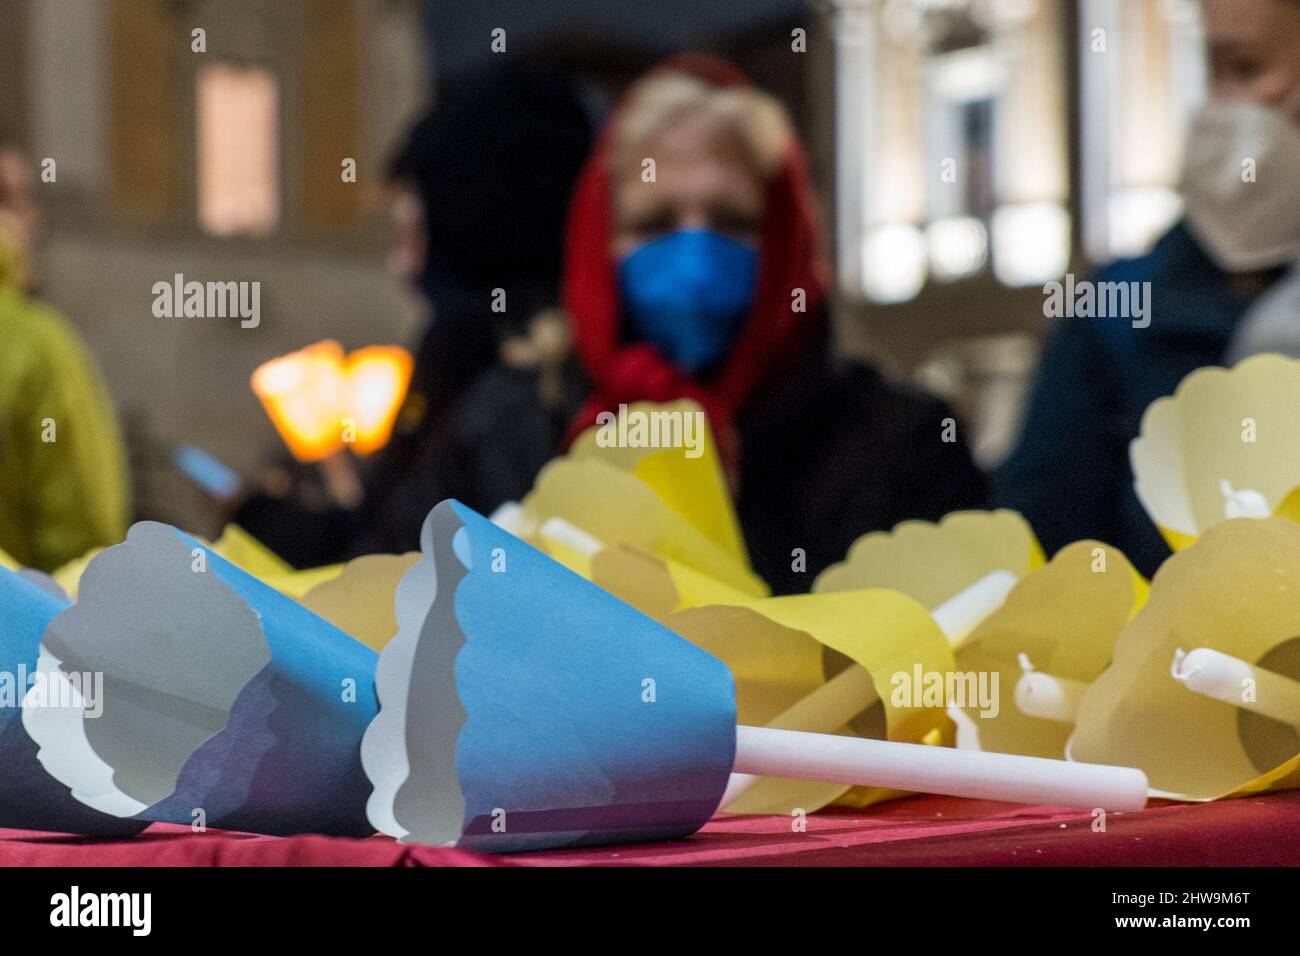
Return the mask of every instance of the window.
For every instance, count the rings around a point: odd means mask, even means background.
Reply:
[[[276,230],[280,217],[279,92],[276,76],[266,68],[217,63],[200,68],[197,79],[197,211],[201,230],[215,236],[266,235]]]
[[[1177,188],[1186,121],[1204,96],[1206,77],[1199,9],[1194,0],[1082,0],[1079,27],[1083,144],[1083,200],[1085,235],[1089,257],[1096,261],[1141,254],[1182,214]]]
[[[1007,286],[1039,285],[1066,272],[1071,254],[1065,99],[1059,6],[1030,0],[834,0],[837,52],[840,279],[846,290],[886,304],[909,301],[930,281],[955,281],[990,270]]]

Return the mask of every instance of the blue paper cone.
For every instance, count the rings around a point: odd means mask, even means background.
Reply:
[[[422,531],[423,558],[403,578],[397,594],[399,633],[383,651],[376,679],[382,709],[363,742],[363,762],[376,788],[368,809],[375,827],[411,841],[501,851],[679,838],[691,834],[714,814],[735,759],[736,720],[732,674],[721,662],[455,501],[445,501],[431,512]]]
[[[0,568],[0,689],[0,821],[1,828],[42,830],[100,836],[119,836],[137,833],[146,824],[98,812],[74,799],[67,787],[49,775],[37,759],[37,746],[23,726],[21,706],[25,692],[35,683],[41,637],[50,621],[68,604],[19,574]]]
[[[104,551],[89,564],[81,583],[79,601],[50,621],[42,647],[64,672],[99,671],[104,674],[103,715],[80,720],[80,727],[29,727],[42,745],[41,761],[85,802],[120,816],[272,834],[312,833],[369,835],[365,806],[370,788],[360,764],[359,740],[377,711],[373,682],[377,654],[282,594],[259,581],[193,539],[165,525],[144,523],[133,526],[125,543]],[[93,753],[76,755],[78,730]]]

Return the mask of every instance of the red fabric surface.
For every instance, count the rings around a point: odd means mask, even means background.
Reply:
[[[0,865],[86,866],[285,865],[322,866],[581,866],[604,865],[687,866],[1150,866],[1300,865],[1300,793],[1289,792],[1209,804],[1179,804],[1157,801],[1140,813],[1110,815],[1106,834],[1091,831],[1091,816],[1081,811],[925,796],[895,801],[862,811],[835,808],[808,817],[806,832],[792,832],[790,818],[718,816],[690,839],[661,844],[550,851],[492,857],[456,850],[401,845],[383,836],[357,840],[311,836],[278,838],[212,831],[197,835],[182,827],[156,824],[138,838],[108,841],[0,830]]]
[[[315,836],[272,837],[213,830],[195,834],[187,827],[168,824],[154,824],[134,838],[98,840],[36,832],[0,829],[0,866],[364,866],[481,866],[496,863],[491,857],[453,849],[402,845],[387,837],[355,839]]]
[[[653,345],[622,342],[618,281],[610,249],[613,228],[609,178],[607,171],[612,122],[602,135],[575,188],[566,237],[564,290],[576,351],[597,389],[572,424],[570,439],[595,422],[598,413],[640,400],[664,402],[680,398],[693,398],[707,411],[723,457],[734,466],[736,454],[731,421],[755,387],[774,371],[797,360],[815,336],[824,316],[821,307],[825,292],[824,266],[819,258],[813,196],[802,146],[794,138],[787,144],[784,167],[769,184],[760,239],[760,260],[754,306],[733,352],[715,378],[707,384],[693,380],[673,367]],[[687,56],[669,60],[655,72],[685,73],[722,87],[748,86],[744,76],[725,63],[705,57]],[[794,312],[790,295],[796,287],[806,290],[806,311]]]
[[[1106,834],[1091,831],[1091,815],[1077,810],[925,796],[893,801],[863,811],[833,808],[808,817],[806,833],[791,833],[791,818],[718,816],[693,838],[672,844],[519,854],[503,858],[510,863],[528,865],[861,866],[1151,866],[1300,865],[1300,794],[1294,792],[1209,804],[1177,804],[1158,800],[1139,813],[1109,815]]]

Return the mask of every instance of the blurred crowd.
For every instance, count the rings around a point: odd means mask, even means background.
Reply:
[[[1183,187],[1185,217],[1145,256],[1108,265],[1097,280],[1151,284],[1149,326],[1083,316],[1062,319],[1050,335],[1018,447],[998,473],[986,476],[972,461],[963,427],[944,402],[838,350],[828,316],[832,298],[805,152],[783,107],[724,61],[687,55],[662,63],[607,106],[573,83],[535,66],[502,65],[450,83],[396,151],[388,171],[399,272],[428,305],[408,393],[388,447],[356,466],[355,495],[341,496],[318,468],[289,461],[251,479],[230,506],[231,518],[297,567],[315,566],[367,553],[413,550],[424,515],[440,500],[454,497],[485,513],[526,494],[539,469],[603,413],[637,401],[695,400],[707,413],[754,565],[778,594],[802,589],[790,555],[803,548],[811,574],[839,559],[858,536],[909,519],[936,520],[955,510],[1005,505],[1025,513],[1049,552],[1085,536],[1116,544],[1146,573],[1168,552],[1133,496],[1127,449],[1145,408],[1193,370],[1262,351],[1300,352],[1300,3],[1295,0],[1203,0],[1213,86],[1189,133]],[[96,366],[65,319],[44,304],[30,282],[39,221],[33,163],[17,142],[3,140],[0,153],[0,545],[17,562],[46,570],[123,537],[131,512],[122,440]],[[1257,176],[1242,175],[1246,158],[1256,162]]]

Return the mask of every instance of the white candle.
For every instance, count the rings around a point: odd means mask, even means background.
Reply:
[[[737,726],[735,771],[765,776],[804,779],[1001,801],[1123,811],[1142,809],[1147,799],[1147,779],[1142,770],[1031,757],[873,740],[855,737],[805,733],[762,727]]]
[[[525,537],[531,532],[531,523],[520,503],[513,501],[507,501],[502,504],[494,511],[489,520],[506,531],[518,537]]]
[[[1252,711],[1289,725],[1300,726],[1300,682],[1209,648],[1197,648],[1190,652],[1176,651],[1171,669],[1172,676],[1193,691],[1220,701]]]
[[[566,546],[586,557],[592,557],[603,549],[603,543],[591,534],[560,517],[551,517],[542,523],[539,530],[541,536]]]
[[[1036,670],[1025,654],[1021,653],[1019,659],[1023,674],[1017,682],[1014,692],[1015,702],[1022,715],[1072,724],[1076,721],[1079,704],[1089,685],[1083,682],[1067,678],[1053,676]]]
[[[1008,594],[1018,581],[1011,571],[997,570],[986,575],[933,610],[932,615],[949,640],[954,649],[961,648],[978,625],[1001,606]]]
[[[830,733],[846,725],[879,699],[870,675],[859,665],[853,664],[767,723],[766,727],[820,733]],[[1017,580],[1011,572],[999,570],[985,576],[935,609],[932,615],[951,642],[964,637],[986,616],[999,606]],[[720,804],[724,809],[747,792],[758,780],[756,775],[733,774]]]
[[[844,726],[879,699],[869,673],[858,664],[846,668],[815,691],[802,698],[766,724],[769,728],[799,730],[814,733],[830,733]],[[750,790],[760,777],[752,774],[732,773],[719,806],[725,809]]]

